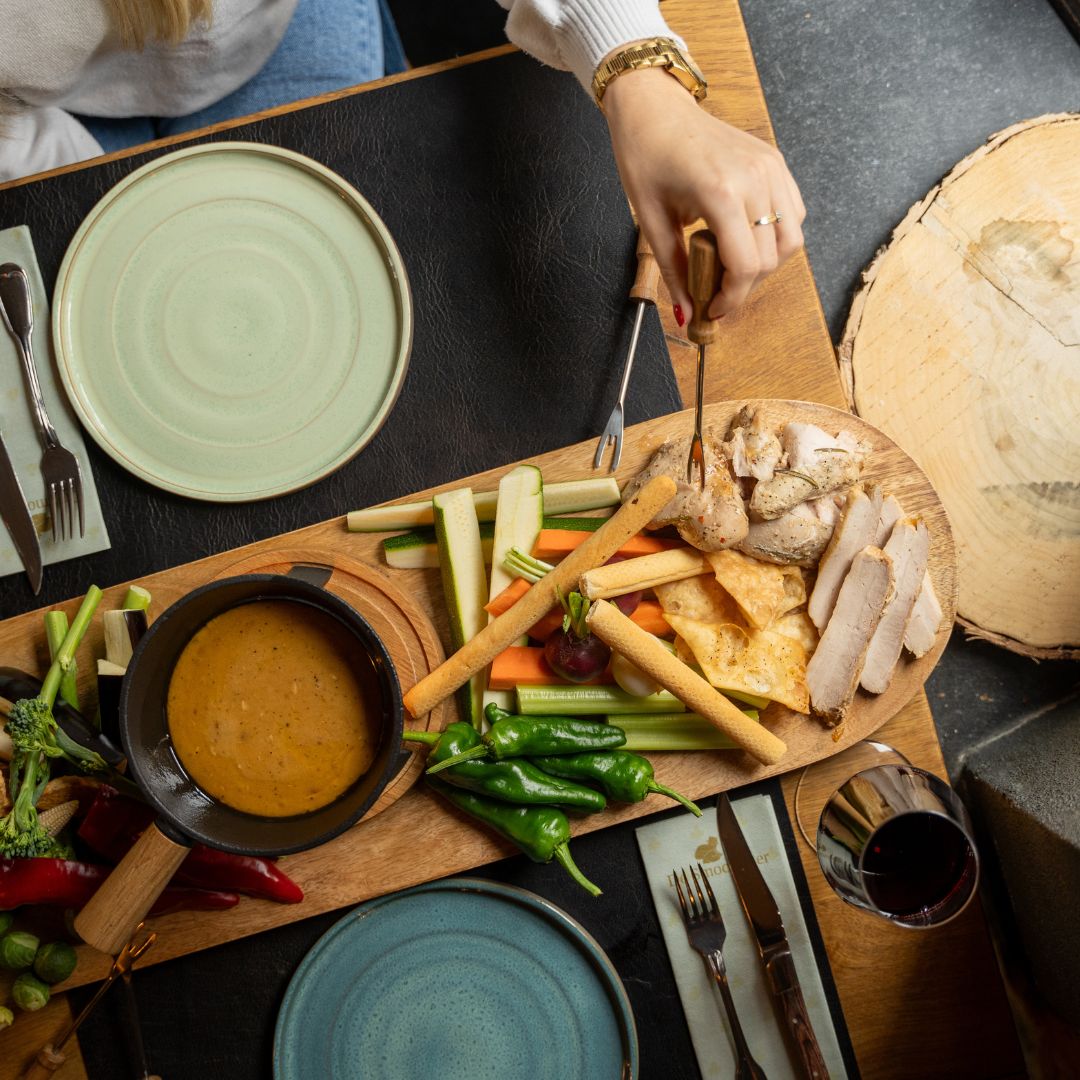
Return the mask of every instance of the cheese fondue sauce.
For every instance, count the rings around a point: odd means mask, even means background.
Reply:
[[[167,719],[173,747],[183,767],[203,791],[236,809],[260,816],[285,817],[319,809],[343,793],[370,767],[377,749],[380,717],[378,681],[372,662],[362,645],[337,619],[307,604],[285,600],[261,600],[236,606],[213,618],[194,635],[179,657],[168,688]]]

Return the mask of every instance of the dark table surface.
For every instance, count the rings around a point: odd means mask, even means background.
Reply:
[[[0,581],[0,613],[11,615],[164,568],[340,515],[345,512],[593,436],[601,429],[613,402],[631,319],[626,294],[633,274],[634,228],[618,181],[601,117],[570,79],[520,56],[507,56],[255,122],[213,137],[275,143],[307,154],[338,171],[364,194],[387,223],[403,254],[416,302],[414,344],[406,386],[388,422],[369,447],[333,476],[300,493],[253,505],[197,504],[156,490],[123,471],[88,439],[88,455],[114,545],[110,551],[46,569],[43,595],[33,599],[21,574]],[[341,913],[331,913],[146,970],[135,981],[154,1069],[168,1077],[267,1076],[275,1012],[289,977],[306,950]],[[577,855],[596,875],[621,884],[593,902],[555,868],[515,858],[475,872],[535,890],[571,912],[607,948],[627,987],[639,1026],[643,1076],[697,1076],[697,1067],[630,824],[575,841]],[[152,151],[9,189],[0,201],[0,227],[29,224],[49,291],[68,241],[85,214],[113,184],[163,151]],[[628,424],[682,408],[659,325],[653,313],[646,322],[628,402]],[[83,1050],[91,1078],[130,1075],[115,1006],[101,1009],[81,1031]]]

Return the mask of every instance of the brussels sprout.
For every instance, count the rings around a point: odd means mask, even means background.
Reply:
[[[18,971],[31,967],[39,945],[39,939],[34,935],[24,931],[10,930],[0,938],[0,966],[9,970]]]
[[[50,987],[31,972],[25,971],[16,978],[12,987],[12,996],[15,1003],[19,1008],[25,1011],[35,1011],[43,1007],[48,1003],[50,996]]]
[[[14,915],[12,911],[0,911],[0,936],[7,933],[13,923]]]
[[[0,1006],[0,1032],[14,1023],[14,1014],[9,1008]]]
[[[33,964],[33,972],[45,982],[51,985],[59,983],[70,977],[76,967],[77,959],[75,950],[68,942],[56,941],[45,945],[38,949]]]

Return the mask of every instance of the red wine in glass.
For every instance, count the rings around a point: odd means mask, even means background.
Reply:
[[[862,855],[862,876],[866,894],[876,908],[897,919],[922,918],[948,902],[959,891],[967,890],[969,877],[975,873],[975,857],[971,844],[962,829],[942,814],[915,811],[899,815],[887,821],[873,833]]]
[[[911,766],[890,764],[867,769],[849,778],[830,798],[821,814],[817,837],[818,859],[828,883],[845,901],[907,927],[937,926],[959,914],[974,895],[978,879],[978,856],[967,811],[951,788],[937,777]]]

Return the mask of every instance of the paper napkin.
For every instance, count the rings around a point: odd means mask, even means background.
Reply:
[[[19,226],[0,231],[0,263],[13,262],[25,268],[30,284],[34,321],[32,342],[43,398],[50,418],[62,444],[74,454],[80,463],[84,500],[85,536],[54,542],[40,467],[42,451],[36,432],[16,344],[0,320],[0,430],[38,532],[44,565],[108,549],[110,545],[80,427],[61,386],[53,356],[50,310],[28,227]],[[6,529],[0,522],[0,577],[24,569]]]
[[[703,1080],[721,1080],[735,1075],[736,1061],[720,995],[699,954],[690,949],[674,886],[672,869],[703,864],[722,912],[727,932],[724,951],[730,988],[751,1053],[771,1080],[799,1079],[791,1063],[754,939],[731,878],[718,834],[715,809],[710,805],[699,819],[685,813],[636,829],[636,835]],[[765,794],[733,800],[735,815],[780,910],[811,1021],[832,1079],[847,1076],[842,1052],[816,962],[771,797]]]

